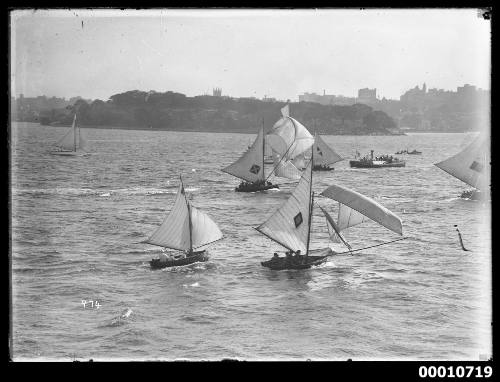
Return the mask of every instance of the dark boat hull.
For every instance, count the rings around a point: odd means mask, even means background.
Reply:
[[[380,164],[376,164],[369,161],[352,161],[352,160],[348,163],[350,163],[350,167],[357,168],[377,168],[398,167],[405,167],[405,161],[401,161],[389,163]]]
[[[65,156],[69,156],[73,157],[78,156],[86,156],[89,154],[84,152],[66,151],[51,151],[48,153],[52,155]]]
[[[321,264],[327,261],[328,257],[334,253],[330,248],[326,248],[326,249],[311,251],[311,253],[316,253],[319,255],[310,255],[306,257],[301,255],[299,259],[293,258],[289,264],[286,260],[286,258],[281,257],[277,259],[273,258],[270,260],[261,262],[262,266],[269,268],[273,270],[294,270],[307,269]],[[305,258],[308,260],[304,262]]]
[[[208,260],[209,256],[208,252],[205,249],[204,251],[194,252],[193,254],[182,259],[175,260],[171,260],[163,262],[159,259],[153,259],[149,262],[152,269],[161,269],[169,267],[180,266],[188,265],[197,262],[204,262]]]
[[[468,190],[461,193],[460,198],[477,201],[485,201],[489,200],[485,193],[482,192],[477,190]]]
[[[334,169],[335,168],[328,167],[318,166],[314,166],[313,169],[313,171],[333,171]]]
[[[235,188],[236,193],[237,192],[254,192],[263,191],[271,189],[279,189],[279,185],[267,184],[252,184],[246,185],[240,184],[239,186]]]

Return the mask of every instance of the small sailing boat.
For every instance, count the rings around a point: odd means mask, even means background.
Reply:
[[[50,151],[50,154],[54,155],[67,156],[84,156],[89,154],[83,149],[87,146],[87,143],[83,136],[82,136],[80,127],[76,123],[76,113],[75,113],[71,129],[56,143],[57,150]]]
[[[312,150],[314,151],[315,159],[313,165],[313,171],[330,171],[335,169],[329,166],[333,164],[343,160],[343,158],[338,154],[323,140],[319,134],[315,134],[315,139],[314,144]]]
[[[277,254],[270,260],[261,262],[262,266],[275,270],[294,269],[306,269],[319,264],[326,262],[327,256],[334,253],[330,248],[325,248],[317,250],[313,250],[309,249],[310,241],[312,213],[312,208],[314,200],[314,194],[312,191],[312,160],[310,160],[300,179],[300,180],[292,194],[284,204],[265,222],[255,228],[259,232],[289,250],[286,258],[278,257]],[[305,255],[300,255],[301,251]],[[296,255],[292,256],[295,251]]]
[[[279,188],[279,186],[273,184],[266,179],[265,174],[265,163],[264,159],[265,155],[265,146],[264,125],[262,125],[255,141],[243,155],[234,163],[222,169],[222,171],[239,178],[243,180],[235,189],[236,192],[253,192],[266,190],[275,188]]]
[[[437,167],[474,188],[474,190],[468,190],[463,192],[460,197],[473,200],[482,200],[490,198],[491,162],[490,164],[490,148],[488,136],[478,136],[473,142],[457,154],[443,161],[433,164]]]
[[[180,184],[176,199],[172,209],[158,229],[144,242],[146,243],[182,252],[177,255],[169,255],[162,253],[158,259],[152,259],[150,262],[151,268],[158,269],[168,267],[188,265],[197,262],[203,262],[208,260],[209,254],[205,247],[210,244],[223,238],[222,233],[215,222],[206,214],[191,205],[187,198],[181,176],[180,179]]]
[[[261,262],[262,266],[275,270],[296,269],[306,269],[326,262],[328,257],[342,253],[334,252],[330,247],[314,250],[310,249],[312,219],[313,215],[314,195],[312,191],[312,167],[315,151],[297,186],[289,198],[270,218],[255,229],[259,232],[287,249],[287,254],[285,258],[279,257],[277,253],[270,260]],[[321,195],[339,202],[339,218],[337,224],[325,210],[321,208],[327,218],[328,223],[333,229],[336,234],[349,249],[349,252],[358,251],[369,247],[353,250],[341,234],[341,230],[363,222],[368,218],[393,231],[402,235],[402,222],[396,215],[373,200],[356,192],[340,186],[329,186]],[[374,246],[383,245],[405,239],[401,238],[392,241],[379,244]]]

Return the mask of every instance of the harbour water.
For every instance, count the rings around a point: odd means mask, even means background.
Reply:
[[[332,172],[314,172],[313,188],[317,194],[331,184],[341,184],[371,197],[402,218],[406,241],[331,258],[326,264],[304,271],[272,271],[259,264],[281,248],[254,229],[287,199],[294,185],[283,185],[280,191],[253,193],[234,193],[238,180],[219,170],[240,156],[256,135],[101,129],[82,129],[90,144],[91,155],[84,157],[58,157],[47,153],[68,128],[14,122],[11,131],[11,231],[13,359],[18,360],[173,360],[177,359],[212,360],[231,358],[250,360],[344,360],[477,359],[491,355],[491,203],[462,200],[458,196],[468,186],[432,165],[454,154],[470,142],[474,134],[413,134],[406,136],[323,136],[324,140],[345,158],[352,158],[356,149],[361,153],[392,154],[404,148],[422,150],[422,155],[407,155],[405,168],[351,169],[347,160],[335,164]],[[209,214],[218,224],[226,238],[210,247],[211,261],[153,272],[147,262],[162,250],[142,242],[160,224],[174,201],[180,173],[193,204]],[[345,236],[354,249],[398,238],[395,234],[369,221],[346,231]],[[315,208],[311,248],[321,248],[329,245],[325,219]],[[454,225],[460,227],[467,253],[460,246]],[[333,208],[333,201],[318,197],[317,204]]]

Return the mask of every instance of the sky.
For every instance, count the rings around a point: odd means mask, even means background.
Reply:
[[[490,89],[491,37],[490,21],[479,17],[477,9],[411,9],[247,10],[174,10],[170,9],[138,10],[18,10],[12,11],[10,28],[11,95],[30,97],[41,95],[69,98],[74,96],[106,100],[112,95],[131,90],[164,92],[170,90],[193,96],[211,92],[214,87],[222,87],[222,94],[234,97],[272,97],[282,100],[298,101],[298,95],[307,92],[323,93],[355,97],[359,88],[376,88],[379,98],[397,99],[407,90],[425,82],[428,88],[452,90],[467,83],[485,89]]]

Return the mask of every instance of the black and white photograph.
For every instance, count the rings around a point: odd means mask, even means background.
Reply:
[[[9,357],[12,362],[163,361],[491,361],[492,353],[491,100],[491,8],[247,8],[67,8],[27,9],[9,9],[9,110],[8,131],[10,310]],[[446,377],[459,377],[464,368],[443,368]],[[491,366],[473,370],[475,376],[491,377]],[[420,377],[434,376],[436,367],[419,369]]]

